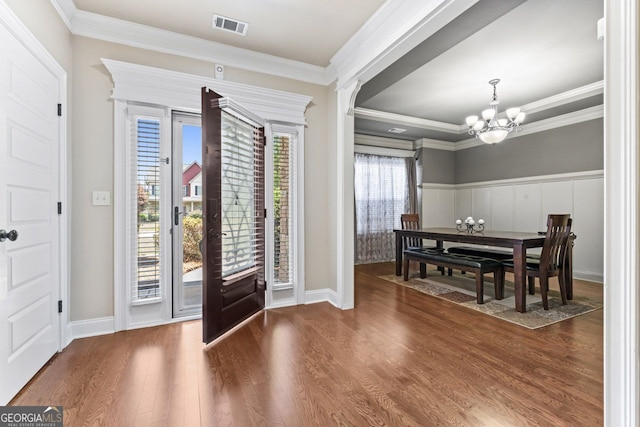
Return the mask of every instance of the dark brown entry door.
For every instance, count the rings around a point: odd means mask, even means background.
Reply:
[[[265,280],[264,159],[264,130],[259,120],[211,90],[203,87],[202,94],[203,174],[203,224],[204,230],[203,245],[203,342],[209,343],[264,307]]]

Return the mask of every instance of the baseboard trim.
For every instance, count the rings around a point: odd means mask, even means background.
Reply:
[[[76,321],[70,322],[68,326],[67,345],[75,339],[96,336],[110,334],[115,332],[115,317],[103,317],[105,318],[100,318]]]
[[[267,306],[265,306],[265,309],[268,310],[280,308],[289,307],[297,305],[298,304],[294,301],[290,299],[287,300],[275,302],[276,303],[272,302]]]
[[[337,292],[328,288],[324,289],[305,291],[305,304],[313,304],[323,302],[328,302],[338,308],[339,308],[337,301]]]
[[[573,276],[574,278],[591,282],[594,282],[602,284],[604,283],[604,278],[602,274],[600,274],[593,272],[585,272],[575,271],[574,269]]]

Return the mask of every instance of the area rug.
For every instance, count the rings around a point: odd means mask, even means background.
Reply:
[[[475,281],[473,275],[454,274],[453,276],[444,276],[432,275],[427,278],[412,277],[406,283],[401,276],[387,275],[378,277],[384,280],[413,289],[419,292],[449,301],[480,312],[530,329],[536,329],[574,317],[594,311],[602,308],[602,303],[585,298],[575,296],[567,305],[562,305],[559,292],[550,291],[548,296],[549,310],[543,310],[541,298],[537,289],[536,295],[527,295],[525,313],[520,313],[515,310],[515,300],[513,283],[506,280],[503,300],[495,300],[493,283],[485,279],[484,304],[476,304]]]

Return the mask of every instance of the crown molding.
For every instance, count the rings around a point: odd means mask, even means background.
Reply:
[[[78,10],[75,5],[74,0],[51,0],[52,5],[58,13],[64,23],[71,32],[72,30],[72,21],[74,16]]]
[[[361,134],[356,133],[354,136],[354,143],[357,145],[362,145],[380,147],[391,148],[401,150],[415,150],[416,148],[420,148],[414,141],[406,140]]]
[[[280,77],[326,86],[335,80],[336,76],[332,66],[322,67],[223,44],[143,25],[80,10],[76,8],[72,0],[50,0],[67,26],[74,35],[82,36],[154,51],[190,58]]]
[[[396,157],[410,158],[414,158],[416,152],[410,150],[393,148],[383,147],[364,145],[360,145],[356,144],[354,147],[354,153],[359,154],[369,154],[381,156]]]
[[[455,124],[420,118],[358,107],[354,110],[357,118],[367,119],[399,125],[405,125],[423,129],[449,133],[458,135],[468,132],[466,124]],[[521,109],[529,114],[557,107],[604,93],[604,81],[599,81],[533,102],[522,106]],[[566,120],[573,120],[570,113],[525,125],[519,135],[526,135],[534,123],[551,125],[553,119]],[[580,121],[590,120],[595,117],[581,119],[581,114],[587,114],[602,110],[602,105],[575,112],[576,118]],[[426,141],[437,141],[424,139]],[[532,132],[539,132],[539,129]],[[429,148],[438,148],[433,146]]]
[[[507,139],[511,139],[531,134],[575,124],[604,117],[604,105],[598,105],[581,110],[538,121],[528,124],[519,132],[511,134]],[[414,141],[418,147],[435,149],[447,151],[457,151],[484,145],[486,144],[475,138],[471,138],[458,142],[453,142],[424,138]]]
[[[308,104],[313,98],[309,96],[232,82],[206,77],[107,59],[101,60],[111,75],[114,83],[112,98],[125,101],[140,102],[156,105],[168,105],[188,111],[201,111],[201,87],[209,87],[221,95],[241,104],[249,111],[267,121],[306,125],[304,113]]]
[[[555,95],[524,105],[520,108],[528,114],[534,113],[561,106],[569,103],[574,102],[604,93],[604,81],[603,80],[580,87]]]
[[[603,80],[573,89],[521,106],[521,110],[528,114],[531,114],[549,109],[559,107],[570,103],[579,101],[594,96],[604,94],[604,81]],[[468,128],[465,123],[460,125],[461,133],[466,132]],[[506,117],[506,112],[502,112],[500,116]],[[528,123],[525,127],[529,127]]]
[[[604,105],[599,105],[577,111],[542,120],[528,124],[519,132],[512,132],[507,139],[513,139],[519,137],[544,131],[571,125],[604,117]],[[456,150],[461,150],[474,147],[481,146],[486,144],[475,138],[472,138],[456,143]]]
[[[411,126],[417,128],[457,134],[461,133],[461,129],[459,125],[442,122],[398,114],[375,110],[374,110],[359,107],[355,109],[355,117],[365,119],[369,119],[381,122],[394,123],[394,124]],[[463,130],[466,131],[466,125]]]
[[[154,51],[181,56],[320,85],[327,86],[338,79],[341,87],[345,87],[355,80],[367,81],[479,0],[388,0],[372,16],[333,57],[327,68],[197,38],[84,11],[77,9],[73,0],[50,0],[56,10],[72,34]]]
[[[347,87],[353,80],[360,80],[366,82],[437,31],[478,1],[477,0],[389,0],[382,5],[330,60],[330,64],[334,66],[338,77],[338,88]]]
[[[434,149],[445,151],[458,151],[458,145],[454,142],[425,138],[423,138],[416,141],[416,144],[418,147]]]

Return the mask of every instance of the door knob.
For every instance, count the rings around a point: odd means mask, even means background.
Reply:
[[[18,237],[18,233],[16,230],[12,230],[8,232],[6,230],[2,229],[0,231],[0,242],[2,242],[7,239],[11,241],[15,241]]]

